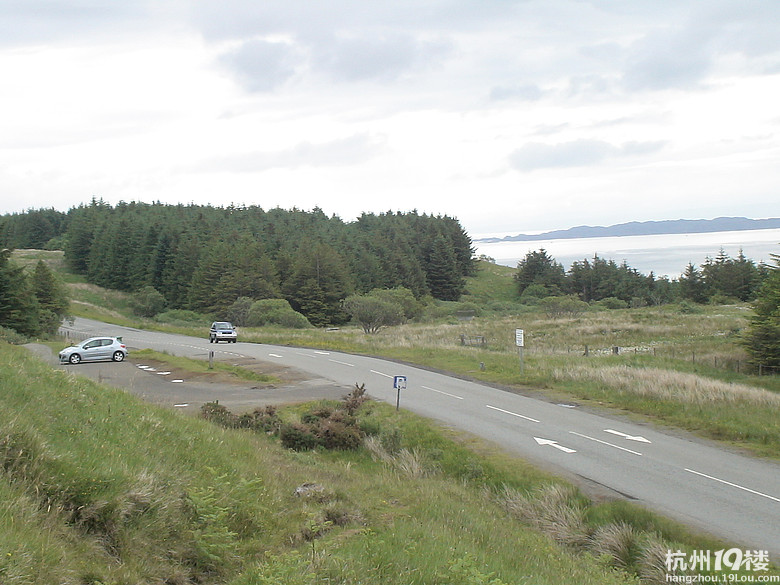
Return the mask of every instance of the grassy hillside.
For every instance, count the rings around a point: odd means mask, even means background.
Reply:
[[[166,583],[299,584],[327,583],[422,584],[501,583],[602,584],[632,582],[631,578],[573,547],[565,548],[513,516],[498,486],[506,486],[515,505],[519,496],[553,484],[550,479],[521,464],[493,455],[482,455],[414,418],[370,402],[361,415],[364,425],[378,430],[392,424],[414,466],[373,459],[368,451],[298,453],[282,449],[273,438],[238,430],[223,430],[207,422],[148,405],[130,395],[43,365],[21,348],[0,344],[0,378],[3,390],[0,430],[0,581],[5,585],[30,584]],[[590,531],[605,520],[578,495],[564,491],[567,501],[585,516],[593,513]],[[662,530],[672,537],[685,534],[665,525],[652,526],[656,540]],[[296,488],[305,484],[320,486],[309,495],[295,496]]]

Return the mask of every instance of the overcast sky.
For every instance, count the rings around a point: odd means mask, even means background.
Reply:
[[[65,210],[91,200],[253,205],[310,210],[316,206],[349,222],[363,212],[410,210],[455,216],[473,237],[635,221],[726,216],[780,217],[780,2],[769,0],[332,0],[1,0],[0,5],[0,214],[44,207]]]

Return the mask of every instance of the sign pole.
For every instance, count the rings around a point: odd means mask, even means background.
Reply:
[[[524,346],[524,329],[516,329],[515,333],[516,337],[516,344],[518,348],[519,361],[520,365],[520,373],[523,374],[524,372],[523,352]]]
[[[407,385],[407,376],[394,376],[394,387],[397,391],[397,395],[396,410],[398,411],[400,408],[400,394],[402,389],[406,389]]]

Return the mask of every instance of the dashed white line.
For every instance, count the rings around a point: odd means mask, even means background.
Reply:
[[[269,356],[270,357],[278,358],[282,358],[283,356],[274,353],[270,353]]]
[[[381,372],[374,370],[370,370],[370,372],[375,374],[389,378],[393,378],[394,376]]]
[[[425,386],[420,386],[424,389],[430,390],[430,391],[445,395],[456,399],[463,400],[463,397],[459,396],[446,392],[429,387]]]
[[[486,405],[487,408],[491,409],[523,419],[528,420],[532,422],[539,423],[540,421],[536,419],[520,414],[509,411],[496,407],[490,405]]]
[[[569,431],[570,433],[583,438],[602,444],[633,454],[638,456],[642,456],[643,454],[608,442],[595,438],[573,431]]]
[[[691,469],[685,468],[685,471],[689,472],[694,474],[732,487],[757,495],[780,503],[780,498],[765,494],[737,484],[702,473]]]
[[[355,367],[355,365],[350,363],[345,362],[333,359],[329,359],[330,362],[351,367]]]

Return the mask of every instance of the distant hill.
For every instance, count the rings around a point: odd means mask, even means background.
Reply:
[[[631,222],[608,226],[579,226],[563,230],[557,230],[536,234],[520,234],[512,236],[477,239],[473,241],[487,243],[509,241],[523,241],[601,237],[670,234],[703,233],[780,228],[780,218],[756,219],[751,219],[743,217],[721,217],[709,220],[702,219],[696,220],[674,220]]]

